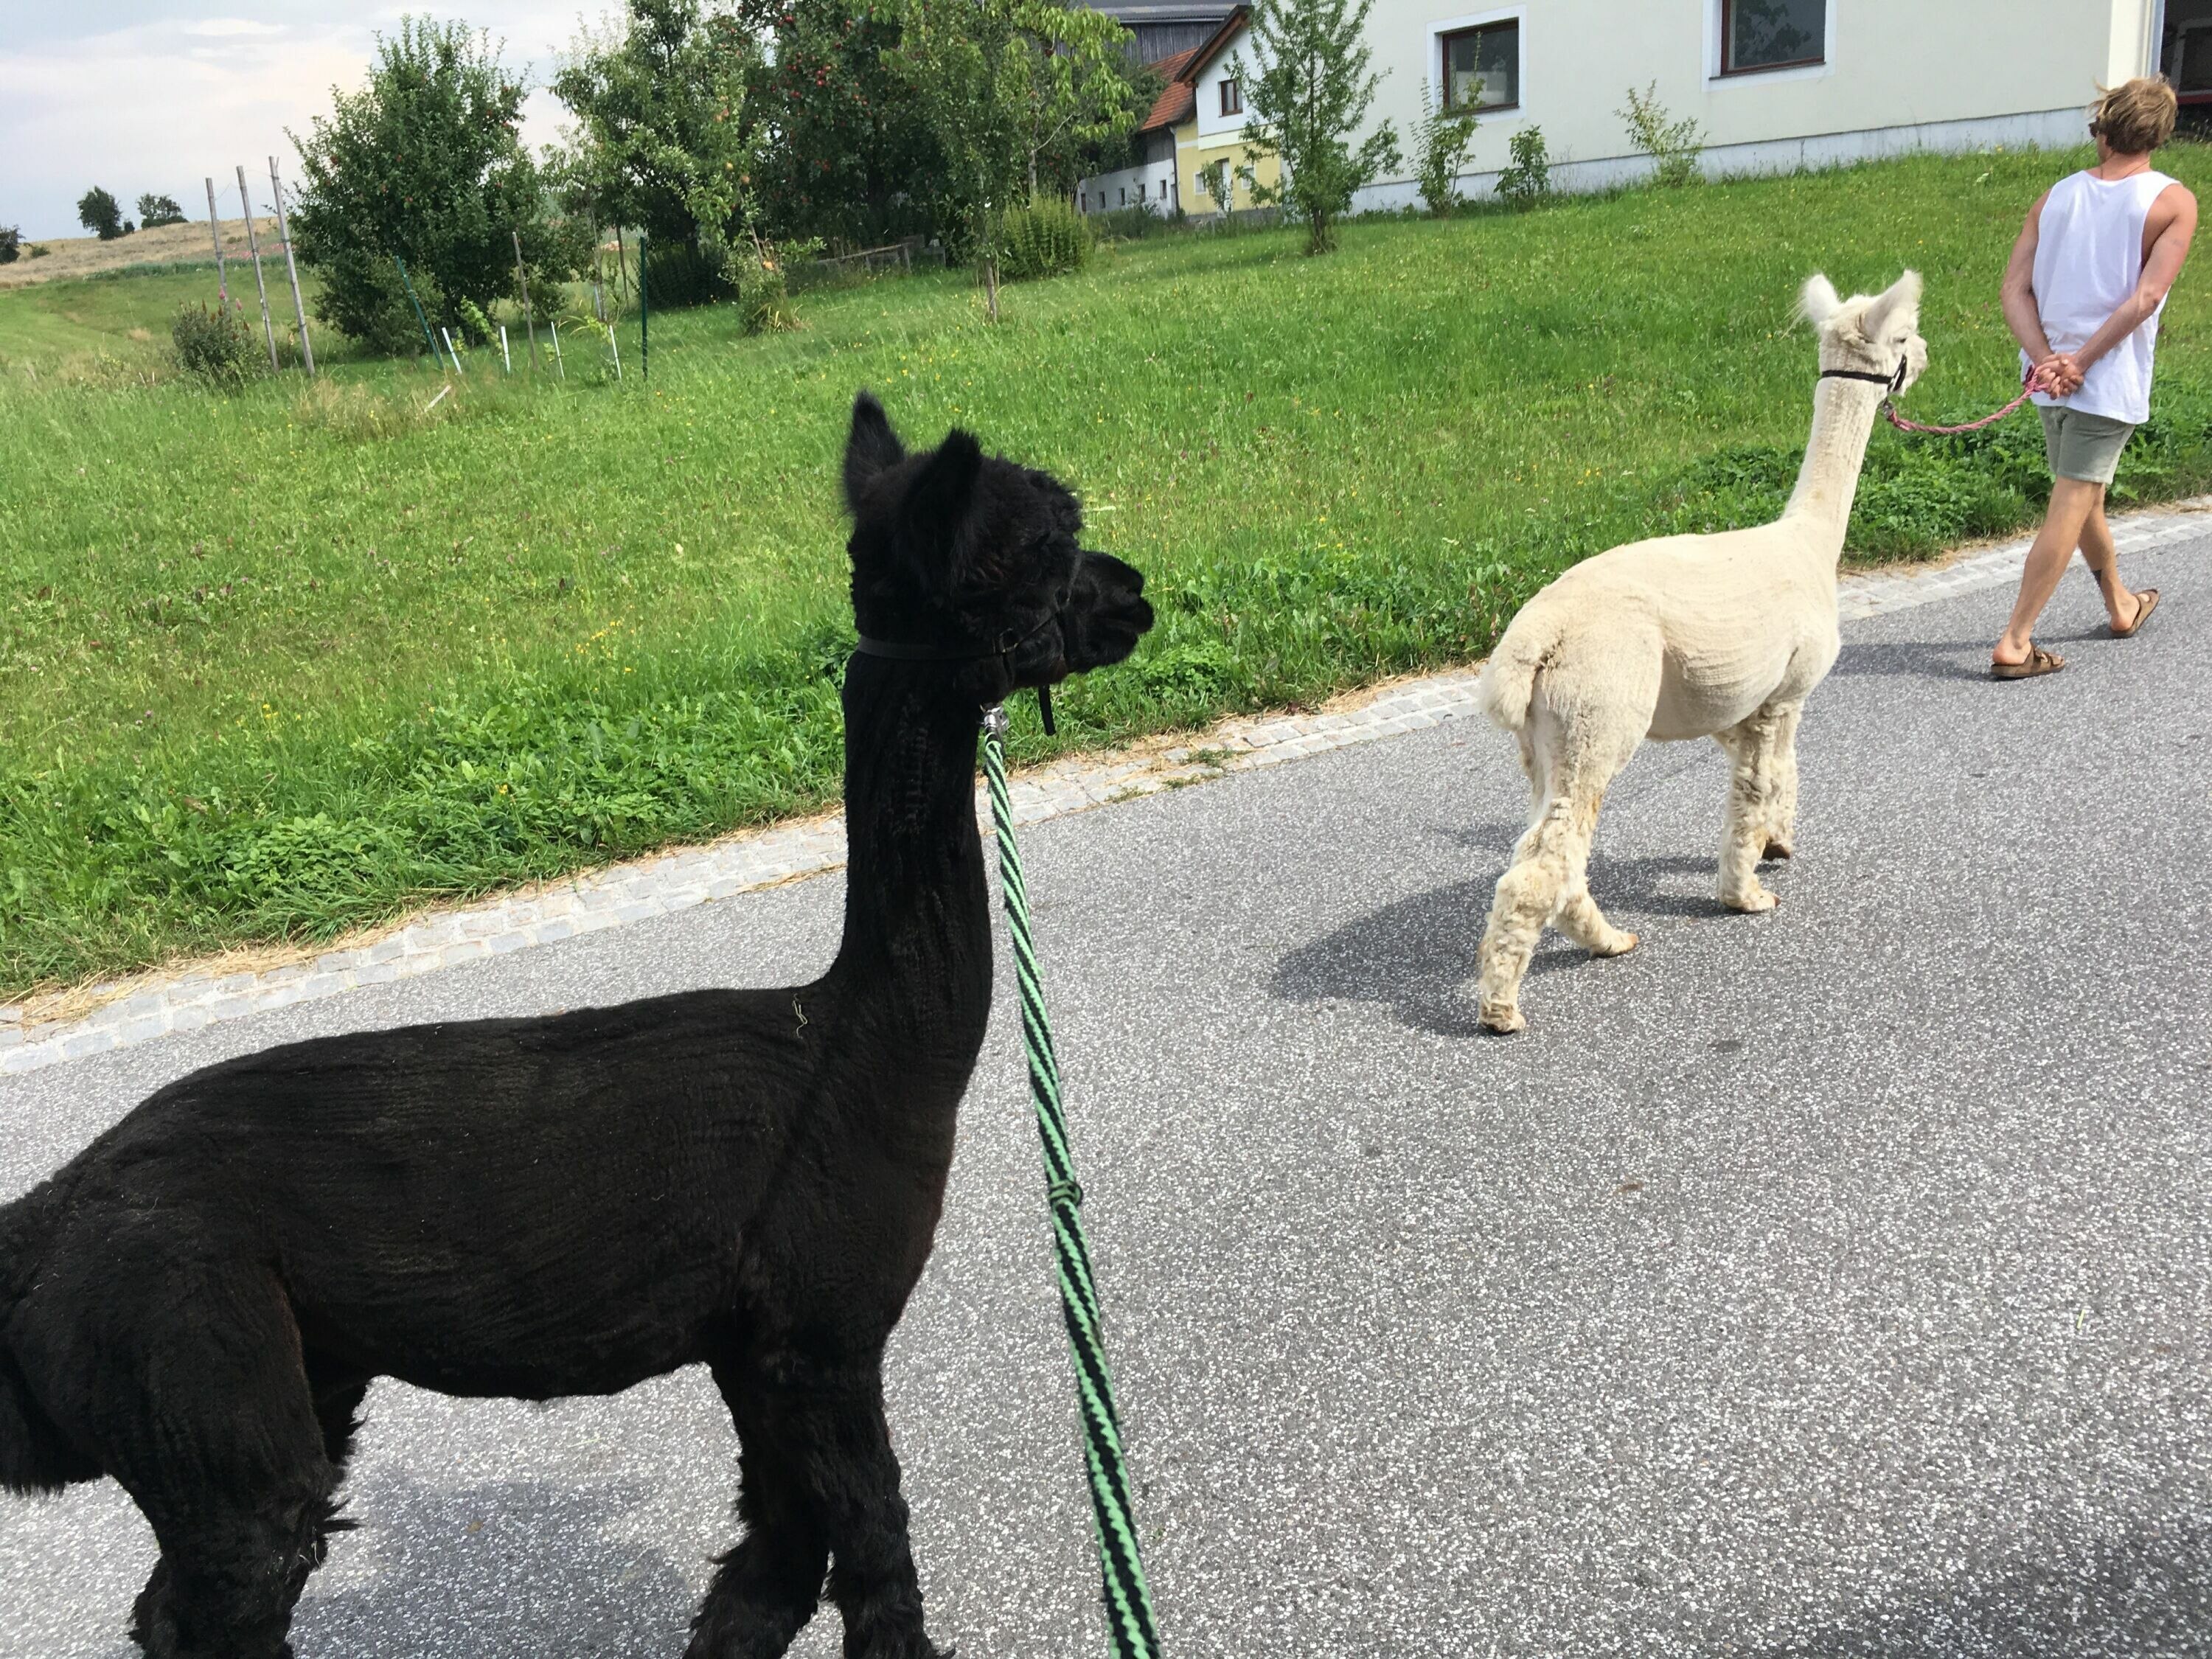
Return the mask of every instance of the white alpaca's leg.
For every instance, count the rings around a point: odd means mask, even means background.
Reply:
[[[1591,836],[1581,836],[1572,884],[1559,902],[1553,921],[1562,934],[1596,956],[1608,957],[1626,954],[1639,943],[1637,934],[1613,927],[1606,918],[1588,890],[1585,872]],[[1591,815],[1594,822],[1596,809],[1594,804]]]
[[[1511,863],[1498,882],[1479,951],[1478,1016],[1482,1025],[1499,1032],[1518,1031],[1526,1025],[1517,1005],[1519,987],[1546,922],[1553,914],[1568,879],[1567,840],[1571,806],[1565,800],[1547,799],[1539,809],[1533,823],[1516,845]]]
[[[1765,833],[1763,857],[1767,860],[1788,860],[1793,856],[1798,793],[1797,735],[1803,705],[1795,704],[1777,711],[1778,723],[1773,750],[1774,798]]]
[[[1719,865],[1718,897],[1725,907],[1750,914],[1771,910],[1779,901],[1758,881],[1755,866],[1764,848],[1777,797],[1775,753],[1776,717],[1762,711],[1715,737],[1730,759],[1730,776]]]
[[[1546,709],[1532,717],[1533,759],[1544,781],[1531,825],[1516,846],[1512,863],[1499,881],[1479,952],[1478,1018],[1490,1030],[1510,1033],[1526,1026],[1517,1004],[1520,986],[1545,924],[1554,920],[1569,938],[1601,955],[1620,955],[1635,945],[1636,938],[1608,925],[1587,892],[1584,870],[1604,791],[1649,728],[1649,704],[1621,712],[1583,702],[1580,725],[1565,727]],[[1597,717],[1619,714],[1601,726]]]

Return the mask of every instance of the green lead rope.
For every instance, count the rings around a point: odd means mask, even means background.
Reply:
[[[1038,974],[1006,779],[1003,741],[1006,723],[1003,708],[993,708],[985,715],[983,755],[999,852],[1003,898],[1012,943],[1030,1079],[1045,1163],[1063,1316],[1075,1370],[1107,1621],[1116,1659],[1156,1659],[1160,1651],[1139,1550],[1129,1481],[1104,1348],[1101,1316],[1079,1206],[1082,1202],[1060,1094],[1059,1074]]]

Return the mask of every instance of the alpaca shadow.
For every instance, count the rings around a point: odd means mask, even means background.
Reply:
[[[621,1535],[622,1518],[649,1499],[650,1489],[640,1482],[494,1481],[454,1490],[428,1485],[399,1470],[380,1470],[366,1481],[349,1481],[343,1493],[360,1528],[333,1539],[330,1560],[299,1603],[293,1633],[301,1652],[376,1654],[380,1659],[425,1659],[461,1652],[477,1659],[600,1659],[609,1654],[681,1652],[699,1595],[660,1547]],[[325,1577],[338,1586],[316,1594]]]
[[[1385,1006],[1402,1025],[1453,1038],[1481,1036],[1471,984],[1477,970],[1477,951],[1498,875],[1520,831],[1517,826],[1485,825],[1448,833],[1462,845],[1492,854],[1491,867],[1479,877],[1410,896],[1366,915],[1284,957],[1271,982],[1271,994],[1282,1000],[1364,1002]],[[1713,856],[1672,855],[1613,860],[1594,853],[1588,869],[1591,892],[1616,923],[1633,927],[1648,916],[1705,918],[1730,915],[1715,898],[1666,890],[1684,877],[1713,878]],[[1591,961],[1587,951],[1548,931],[1528,969],[1530,977],[1582,968]]]
[[[2016,1563],[2005,1571],[1978,1580],[1894,1597],[1879,1613],[1849,1617],[1753,1650],[1729,1641],[1710,1650],[1752,1659],[2136,1659],[2212,1652],[2212,1530],[2198,1522],[2136,1526],[2127,1536],[2096,1546],[2086,1560],[2055,1565]]]

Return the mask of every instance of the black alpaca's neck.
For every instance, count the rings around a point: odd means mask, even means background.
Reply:
[[[972,1055],[988,1017],[991,983],[988,900],[974,797],[980,710],[948,690],[949,667],[858,655],[849,664],[842,695],[846,728],[845,800],[848,854],[845,931],[833,975],[850,998],[869,1003],[912,1041],[933,1049],[944,1043]]]

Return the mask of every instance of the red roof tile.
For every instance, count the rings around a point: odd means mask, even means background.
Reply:
[[[1188,82],[1172,79],[1156,100],[1150,112],[1140,124],[1138,131],[1147,132],[1164,130],[1175,126],[1190,115],[1195,105],[1195,88]]]

